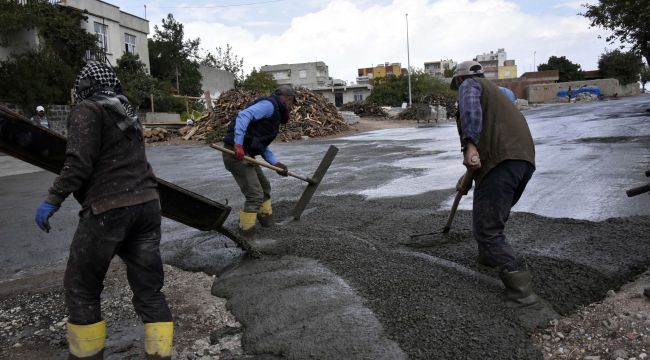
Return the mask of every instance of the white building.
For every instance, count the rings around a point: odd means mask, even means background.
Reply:
[[[363,102],[371,94],[372,86],[367,84],[343,85],[345,84],[333,84],[328,87],[313,89],[314,92],[322,95],[330,102],[339,107],[348,102]]]
[[[457,64],[456,62],[450,59],[445,60],[425,62],[424,65],[424,71],[438,77],[444,77],[444,72],[447,70],[453,70]]]
[[[141,60],[149,70],[149,55],[147,37],[149,30],[149,21],[124,12],[118,7],[99,0],[61,0],[54,3],[60,6],[66,6],[86,11],[87,20],[79,24],[81,28],[97,36],[98,45],[103,50],[101,54],[87,54],[87,59],[103,59],[104,55],[111,65],[116,66],[117,60],[126,52],[138,54]],[[0,61],[8,58],[11,53],[19,53],[38,48],[41,44],[37,29],[33,29],[25,31],[20,31],[13,35],[6,46],[0,48]]]
[[[316,89],[327,85],[329,78],[328,66],[322,61],[314,62],[290,64],[265,65],[260,68],[260,71],[270,73],[279,85],[291,85],[294,87],[305,87],[309,89]]]
[[[491,51],[488,53],[481,54],[476,56],[473,60],[479,62],[483,66],[483,70],[486,78],[492,79],[496,79],[500,76],[498,76],[499,67],[504,67],[507,56],[504,48],[499,48],[497,52]]]
[[[102,49],[111,65],[116,66],[117,60],[126,52],[138,54],[140,59],[149,70],[149,56],[147,36],[149,32],[149,21],[134,15],[121,11],[119,7],[99,0],[60,0],[59,5],[75,8],[86,12],[87,20],[80,25],[87,31],[96,35],[100,49]],[[97,54],[88,54],[92,57],[97,57]]]

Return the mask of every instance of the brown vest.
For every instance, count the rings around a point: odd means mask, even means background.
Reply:
[[[528,126],[524,116],[500,90],[494,83],[484,78],[474,78],[481,84],[482,92],[480,101],[483,115],[482,129],[479,140],[478,149],[480,155],[482,167],[476,172],[474,178],[478,187],[479,183],[492,169],[505,160],[524,160],[535,166],[535,150],[533,140]]]

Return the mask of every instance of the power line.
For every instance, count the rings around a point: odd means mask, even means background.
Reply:
[[[222,8],[237,7],[244,6],[259,5],[263,4],[276,3],[286,1],[284,0],[271,0],[267,1],[255,2],[239,4],[223,5],[213,5],[191,6],[149,6],[150,8],[153,7],[164,9],[171,9],[169,8],[178,9],[201,9]]]

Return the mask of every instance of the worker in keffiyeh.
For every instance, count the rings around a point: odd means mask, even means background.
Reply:
[[[81,70],[74,83],[75,105],[68,119],[68,136],[64,166],[48,192],[46,199],[37,210],[36,223],[43,231],[50,232],[49,218],[57,211],[64,200],[72,193],[82,207],[78,226],[71,245],[64,281],[65,299],[69,315],[67,327],[70,359],[102,359],[106,338],[106,324],[101,315],[100,300],[104,278],[114,255],[118,255],[126,264],[128,281],[133,292],[133,304],[145,327],[145,350],[148,357],[171,358],[173,331],[172,315],[162,292],[164,277],[159,248],[161,233],[161,212],[155,176],[146,158],[141,126],[127,98],[123,95],[120,82],[112,68],[103,63],[90,63]]]

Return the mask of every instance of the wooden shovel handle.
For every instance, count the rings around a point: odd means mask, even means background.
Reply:
[[[262,166],[277,172],[283,172],[285,169],[272,165],[266,162],[260,161],[254,158],[248,156],[244,156],[244,160],[251,163]],[[232,150],[223,147],[217,144],[210,144],[210,148],[211,147],[222,152],[230,154],[234,156],[235,152]],[[313,180],[302,175],[290,172],[287,172],[287,175],[294,177],[309,183],[314,183]]]
[[[461,191],[457,191],[450,213],[447,223],[443,229],[443,233],[447,233],[450,231],[452,223],[460,201],[463,195]],[[461,188],[465,189],[469,188],[473,179],[473,172],[468,169],[465,174],[461,183]]]

